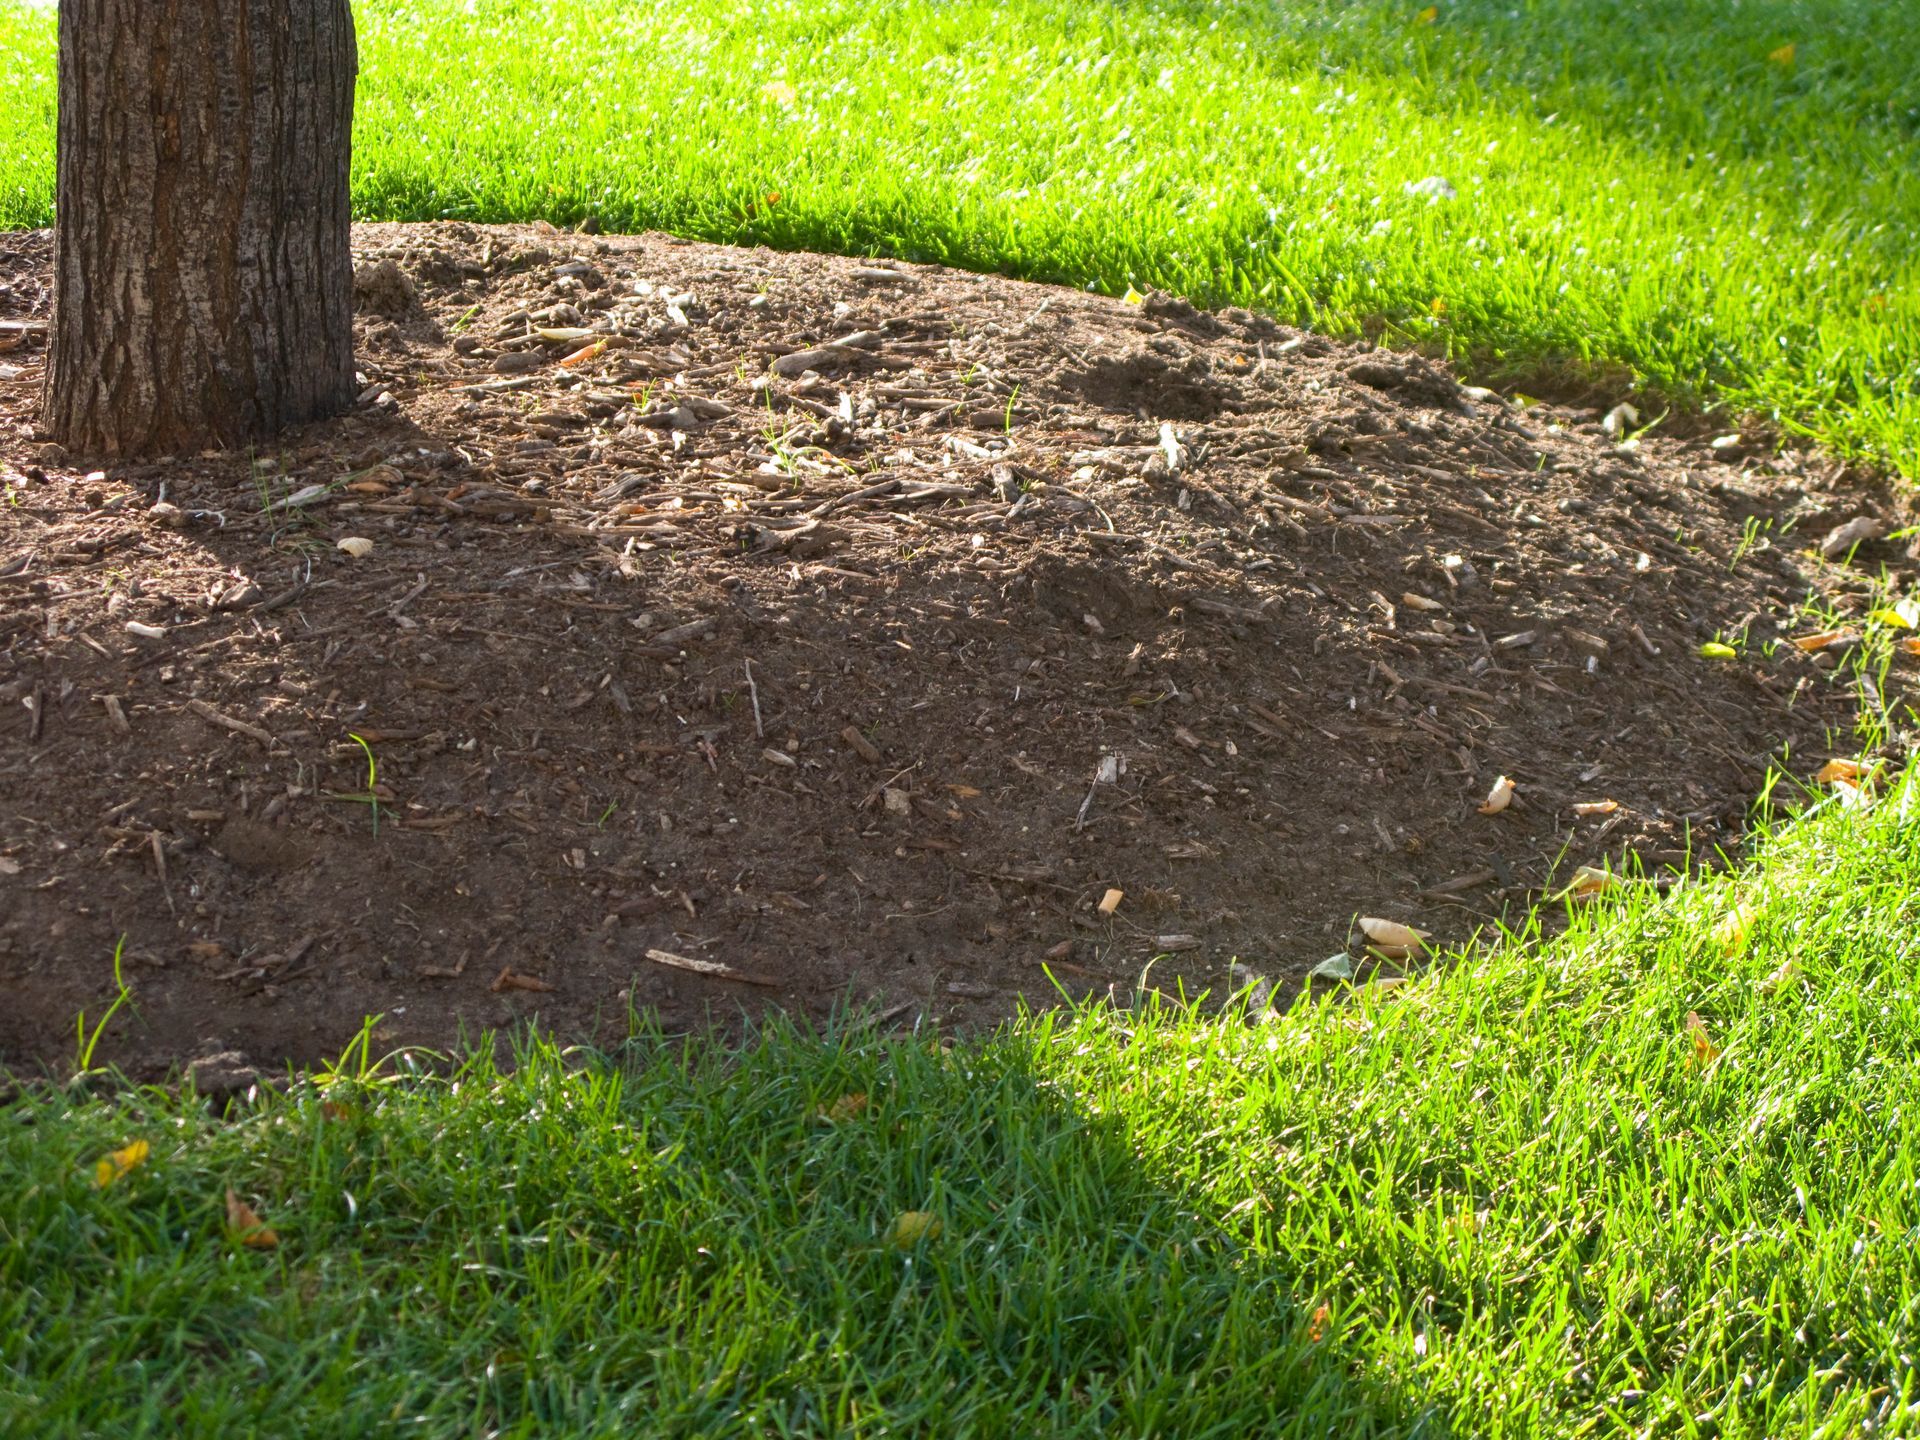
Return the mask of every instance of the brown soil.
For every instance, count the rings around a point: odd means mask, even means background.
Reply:
[[[1056,995],[1131,985],[1154,955],[1153,984],[1222,990],[1232,960],[1288,978],[1348,946],[1355,915],[1386,915],[1456,937],[1523,910],[1579,863],[1679,867],[1733,845],[1769,765],[1790,745],[1796,773],[1847,747],[1857,700],[1826,655],[1762,654],[1811,591],[1857,609],[1869,568],[1909,566],[1897,543],[1867,544],[1849,569],[1813,553],[1827,528],[1890,502],[1768,455],[1654,437],[1623,454],[1589,411],[1516,410],[1428,365],[1150,296],[1146,306],[947,270],[636,239],[446,225],[361,230],[364,397],[353,414],[260,449],[93,470],[35,432],[46,306],[48,239],[1,235],[0,449],[0,1065],[70,1064],[76,1012],[101,1013],[120,935],[134,997],[95,1057],[145,1074],[190,1055],[238,1048],[259,1064],[333,1057],[372,1013],[381,1045],[432,1044],[533,1017],[570,1038],[604,1038],[648,1006],[674,1026],[771,1002],[817,1016],[858,1001],[908,1023],[979,1024]],[[531,324],[610,337],[596,358],[528,333]],[[1701,642],[1744,631],[1744,659],[1702,660]],[[1519,787],[1504,814],[1475,813],[1499,774]],[[648,954],[728,968],[700,975]]]

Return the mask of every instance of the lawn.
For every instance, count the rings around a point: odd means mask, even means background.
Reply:
[[[26,1087],[0,1110],[0,1435],[1280,1436],[1836,1436],[1919,1433],[1920,1162],[1904,1128],[1920,1103],[1920,821],[1911,777],[1866,809],[1824,799],[1729,876],[1621,884],[1549,940],[1527,933],[1419,967],[1404,984],[1321,988],[1276,1016],[1159,1002],[1037,1015],[959,1044],[844,1022],[822,1037],[776,1022],[739,1044],[649,1029],[612,1055],[526,1042],[510,1061],[356,1053],[221,1116],[157,1090]],[[1111,288],[1155,286],[1454,353],[1479,375],[1538,390],[1588,380],[1771,417],[1837,450],[1920,471],[1920,71],[1893,0],[1462,3],[1095,4],[945,0],[692,8],[610,1],[363,3],[356,206],[365,218],[546,219],[927,259]],[[51,20],[0,8],[0,227],[46,224],[51,200]],[[271,1248],[229,1223],[229,1187],[276,1232]]]
[[[364,1054],[218,1120],[154,1091],[84,1102],[38,1090],[0,1113],[0,1426],[17,1435],[212,1435],[1107,1436],[1672,1434],[1741,1437],[1912,1433],[1920,1419],[1912,1356],[1920,1297],[1920,1168],[1906,1126],[1919,1100],[1920,835],[1904,785],[1868,814],[1829,802],[1735,879],[1615,890],[1551,943],[1519,938],[1393,988],[1321,992],[1266,1020],[1170,1005],[1032,1016],[991,1038],[955,1046],[848,1026],[821,1040],[776,1024],[742,1048],[640,1032],[623,1056],[527,1049],[510,1073],[473,1059],[450,1074]],[[277,1233],[274,1249],[247,1246],[228,1225],[229,1186]],[[100,1188],[95,1164],[139,1140],[144,1162]]]
[[[1920,77],[1906,0],[1458,0],[1432,8],[1367,0],[1133,4],[1117,0],[819,0],[701,7],[636,0],[377,0],[357,5],[364,59],[355,165],[356,208],[364,218],[582,221],[797,248],[882,252],[1106,288],[1159,285],[1207,303],[1246,302],[1333,332],[1364,332],[1452,353],[1480,377],[1537,390],[1595,382],[1614,398],[1635,383],[1738,415],[1755,410],[1840,452],[1920,471]],[[52,192],[52,21],[0,6],[0,228],[48,223]]]

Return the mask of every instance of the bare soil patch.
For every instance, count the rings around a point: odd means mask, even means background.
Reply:
[[[526,228],[365,226],[359,408],[258,450],[97,469],[36,434],[50,250],[45,235],[0,236],[0,611],[0,1062],[18,1068],[71,1060],[75,1012],[102,1010],[120,936],[135,997],[96,1057],[142,1073],[225,1051],[268,1065],[334,1056],[371,1013],[382,1045],[430,1044],[532,1018],[582,1040],[623,1033],[630,1005],[681,1023],[770,1003],[817,1015],[856,1001],[908,1023],[984,1024],[1029,1001],[1151,982],[1221,990],[1232,962],[1291,978],[1351,943],[1355,915],[1387,915],[1456,938],[1522,911],[1579,865],[1683,867],[1734,846],[1766,769],[1786,753],[1799,773],[1848,748],[1858,701],[1827,655],[1770,647],[1811,592],[1857,610],[1870,570],[1911,568],[1900,542],[1869,541],[1847,567],[1815,552],[1830,527],[1895,502],[1796,459],[1653,436],[1622,452],[1592,410],[1514,409],[1419,359],[1345,347],[1238,312],[1204,314],[1159,295],[1143,305],[940,269]],[[1500,774],[1519,787],[1503,814],[1475,813]],[[1742,659],[1702,660],[1703,641],[1744,635]]]

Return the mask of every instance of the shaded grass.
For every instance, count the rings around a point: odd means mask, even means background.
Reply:
[[[1598,380],[1617,397],[1632,384],[1768,415],[1837,449],[1915,470],[1920,450],[1920,62],[1897,40],[1911,20],[1904,0],[1673,0],[1455,0],[1424,25],[1412,0],[1065,4],[1065,0],[830,0],[694,7],[641,0],[377,0],[357,6],[364,57],[354,177],[363,218],[581,221],[799,248],[883,252],[1106,288],[1159,285],[1208,303],[1254,303],[1295,321],[1452,353],[1489,378]],[[0,67],[19,82],[0,91],[0,227],[46,223],[51,208],[51,22],[0,10]],[[1439,175],[1458,197],[1433,202],[1405,188]]]
[[[0,1114],[0,1407],[18,1433],[534,1434],[789,1435],[1707,1434],[1743,1437],[1911,1432],[1920,1416],[1911,1356],[1920,1297],[1920,1171],[1907,1122],[1919,1102],[1920,830],[1904,787],[1870,813],[1825,808],[1768,843],[1751,869],[1729,879],[1621,888],[1548,943],[1518,938],[1392,989],[1310,995],[1266,1023],[1168,1004],[1037,1016],[959,1047],[847,1028],[824,1040],[776,1022],[742,1049],[644,1034],[617,1060],[531,1047],[511,1074],[474,1058],[448,1077],[355,1067],[239,1109],[224,1123],[151,1090],[88,1103],[37,1091]],[[276,1252],[247,1251],[222,1231],[225,1186],[248,1195],[282,1237]],[[135,1137],[153,1142],[151,1159],[104,1191],[91,1188],[92,1162]],[[902,1250],[886,1242],[890,1221],[907,1209],[937,1213],[943,1233]],[[1690,1011],[1721,1054],[1695,1045]]]

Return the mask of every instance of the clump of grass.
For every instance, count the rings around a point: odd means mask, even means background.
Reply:
[[[789,247],[897,255],[1122,291],[1158,285],[1207,304],[1251,303],[1299,323],[1441,351],[1524,389],[1635,388],[1762,415],[1838,450],[1916,469],[1920,440],[1920,91],[1900,36],[1911,15],[1905,0],[1528,3],[1457,0],[1434,9],[1383,0],[1230,0],[1087,6],[1059,0],[760,0],[732,7],[497,0],[364,0],[354,194],[363,218],[579,221]],[[0,227],[47,223],[52,203],[52,19],[0,8]]]
[[[93,1102],[30,1088],[0,1119],[0,1388],[22,1433],[333,1435],[407,1424],[423,1432],[851,1435],[1804,1434],[1900,1433],[1920,1422],[1910,1358],[1920,1298],[1920,1168],[1906,1125],[1920,1099],[1920,827],[1904,780],[1867,811],[1818,803],[1738,874],[1614,886],[1551,942],[1523,933],[1390,988],[1320,989],[1272,1017],[1165,1003],[1042,1014],[961,1045],[844,1023],[822,1037],[774,1020],[741,1046],[640,1028],[621,1055],[598,1057],[530,1041],[503,1067],[486,1050],[450,1069],[376,1054],[370,1028],[334,1070],[216,1118],[155,1089]],[[249,1252],[224,1234],[227,1186],[254,1197],[279,1249]],[[97,1190],[93,1162],[138,1138],[152,1142],[145,1164]]]

